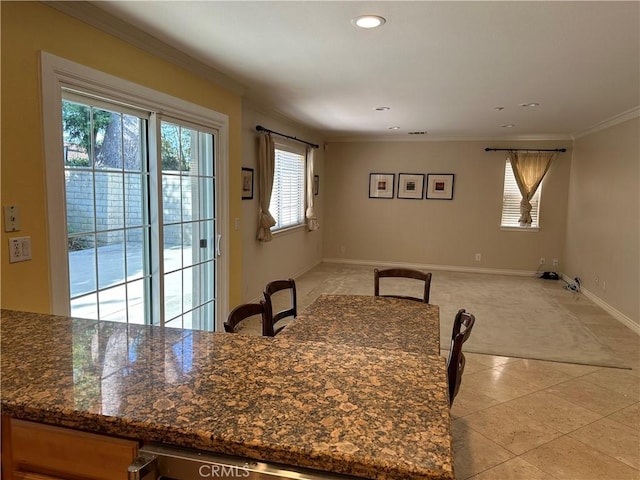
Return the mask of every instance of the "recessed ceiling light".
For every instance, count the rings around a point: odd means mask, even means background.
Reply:
[[[352,24],[358,27],[367,29],[379,27],[386,23],[386,19],[380,16],[372,15],[363,15],[354,18],[351,20]]]
[[[504,125],[500,125],[500,127],[505,128],[511,128],[515,127],[515,124],[502,124]]]
[[[376,107],[375,110],[378,111],[387,111],[391,109],[391,108],[387,106],[384,106],[380,107]]]
[[[387,128],[390,130],[398,130],[401,128],[398,126],[391,126]]]
[[[533,103],[523,103],[519,104],[519,106],[524,107],[535,107],[539,106],[539,103],[531,102]]]

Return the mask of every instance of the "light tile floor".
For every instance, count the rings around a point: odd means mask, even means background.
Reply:
[[[612,317],[601,337],[611,337],[610,345],[627,358],[631,358],[635,368],[630,370],[470,353],[465,353],[467,361],[461,387],[451,411],[456,480],[613,480],[640,479],[640,366],[638,359],[638,336]],[[323,264],[322,268],[313,269],[300,279],[299,308],[303,308],[318,295],[325,270],[332,268]],[[357,267],[337,266],[339,270],[359,272]],[[370,284],[368,271],[366,288],[361,293],[369,294]],[[576,307],[593,311],[594,305]]]
[[[466,354],[467,362],[462,384],[451,411],[455,469],[457,480],[534,480],[538,479],[605,480],[640,479],[640,377],[637,370],[624,370],[475,354]]]

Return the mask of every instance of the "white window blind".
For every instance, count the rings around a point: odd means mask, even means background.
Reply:
[[[274,231],[304,224],[305,202],[305,155],[296,152],[284,150],[276,147],[275,152],[275,163],[274,180],[269,210],[277,223],[270,229]]]
[[[532,211],[531,209],[532,225],[526,226],[519,224],[520,212],[520,204],[522,197],[516,182],[511,165],[507,158],[505,165],[504,187],[501,226],[504,227],[530,228],[539,228],[539,206],[542,187],[541,183],[531,201]]]

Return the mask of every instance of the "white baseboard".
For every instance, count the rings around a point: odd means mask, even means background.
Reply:
[[[314,268],[324,262],[323,261],[322,259],[318,259],[313,262],[309,265],[303,268],[296,273],[290,277],[295,279],[301,276],[305,273]]]
[[[622,323],[638,335],[640,335],[640,325],[635,322],[630,318],[609,304],[593,293],[583,287],[580,288],[580,293],[584,294],[587,298],[610,314],[617,320]],[[574,283],[575,280],[570,278],[566,275],[562,273],[562,279],[568,284]]]
[[[358,260],[335,258],[324,258],[323,263],[330,263],[349,264],[391,268],[392,267],[399,267],[423,270],[450,271],[454,272],[491,274],[502,275],[523,276],[530,277],[535,276],[540,272],[534,271],[483,268],[446,265],[421,264],[396,262],[384,262],[368,260]]]

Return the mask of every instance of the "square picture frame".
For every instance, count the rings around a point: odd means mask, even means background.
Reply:
[[[425,174],[419,174],[399,173],[398,182],[398,189],[397,198],[402,199],[423,199],[424,185]]]
[[[314,175],[313,184],[313,192],[314,196],[317,196],[319,193],[319,175]]]
[[[454,174],[428,174],[427,179],[427,188],[426,199],[431,199],[452,200],[453,196]]]
[[[253,179],[254,169],[250,168],[242,167],[242,181],[241,179],[242,198],[243,200],[248,199],[253,199]]]
[[[390,199],[394,198],[395,182],[395,174],[389,173],[370,173],[369,178],[369,198],[375,198]]]

